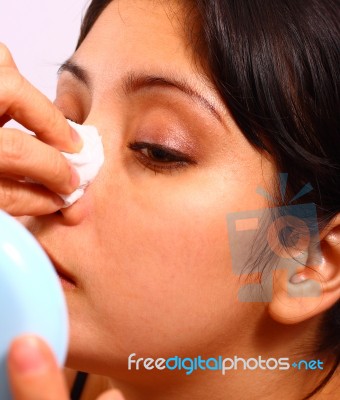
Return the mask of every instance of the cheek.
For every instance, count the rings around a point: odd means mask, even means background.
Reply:
[[[146,348],[148,352],[166,351],[173,352],[172,348],[179,348],[184,344],[188,352],[195,351],[196,343],[211,342],[239,317],[229,309],[236,310],[238,283],[238,277],[232,271],[226,217],[229,211],[250,205],[241,201],[245,196],[236,197],[230,180],[208,177],[206,173],[203,178],[188,181],[187,185],[181,185],[175,191],[169,181],[162,189],[130,187],[125,190],[112,190],[116,195],[107,209],[108,200],[102,197],[97,203],[97,220],[102,221],[95,229],[97,246],[93,250],[97,260],[96,271],[87,290],[87,299],[90,303],[93,311],[92,317],[101,333],[112,332],[113,328],[119,326],[117,334],[122,338],[128,337],[127,350]]]

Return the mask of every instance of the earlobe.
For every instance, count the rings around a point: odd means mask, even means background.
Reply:
[[[340,296],[340,214],[323,230],[320,236],[320,244],[321,256],[317,265],[312,262],[315,257],[312,247],[306,256],[306,266],[301,265],[290,268],[282,269],[276,269],[273,273],[273,292],[272,299],[268,306],[269,313],[276,321],[287,324],[291,324],[298,323],[318,315],[330,308],[339,300]]]

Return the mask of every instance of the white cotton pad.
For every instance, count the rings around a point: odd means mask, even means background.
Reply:
[[[104,151],[102,141],[97,129],[95,126],[77,124],[73,121],[67,120],[70,125],[76,130],[83,140],[84,144],[82,150],[78,153],[69,153],[61,152],[71,163],[77,171],[80,177],[80,183],[78,188],[74,192],[69,195],[58,194],[66,202],[62,208],[68,207],[82,197],[86,188],[94,179],[97,175],[104,161]]]

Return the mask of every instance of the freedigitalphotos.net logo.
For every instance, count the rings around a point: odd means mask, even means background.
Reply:
[[[316,207],[314,203],[310,203],[294,205],[292,203],[313,190],[312,186],[308,183],[289,201],[288,205],[257,210],[227,213],[227,224],[232,266],[233,272],[237,275],[246,277],[261,270],[261,282],[243,285],[239,290],[238,297],[241,302],[268,302],[272,301],[273,270],[285,268],[291,275],[296,272],[298,267],[306,264],[309,251],[313,251],[313,267],[318,266],[322,258],[320,246]],[[309,290],[301,294],[293,285],[287,285],[289,295],[293,297],[310,297],[321,296],[321,286],[318,282],[310,280]],[[288,174],[279,174],[282,204],[286,196]],[[262,188],[258,188],[256,192],[275,204],[274,198]]]
[[[128,358],[128,370],[168,370],[172,371],[176,370],[183,371],[186,375],[190,375],[196,371],[200,370],[205,371],[220,371],[224,376],[228,371],[235,370],[284,370],[288,370],[292,368],[299,370],[324,370],[323,361],[318,359],[306,360],[302,359],[291,362],[289,358],[285,357],[279,358],[268,358],[266,359],[261,357],[245,359],[237,356],[224,358],[221,356],[205,359],[200,356],[193,358],[183,358],[176,356],[168,358],[136,358],[136,353],[131,353]]]

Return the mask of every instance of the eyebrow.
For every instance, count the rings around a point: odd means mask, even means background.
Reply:
[[[122,87],[125,94],[135,93],[139,90],[156,87],[164,87],[175,88],[179,90],[195,101],[209,111],[219,122],[223,124],[222,117],[215,107],[201,94],[197,91],[184,79],[172,76],[161,76],[143,73],[129,72],[123,79]],[[86,70],[73,61],[67,60],[58,68],[58,75],[65,71],[70,73],[79,81],[89,88],[91,88],[91,80]]]

